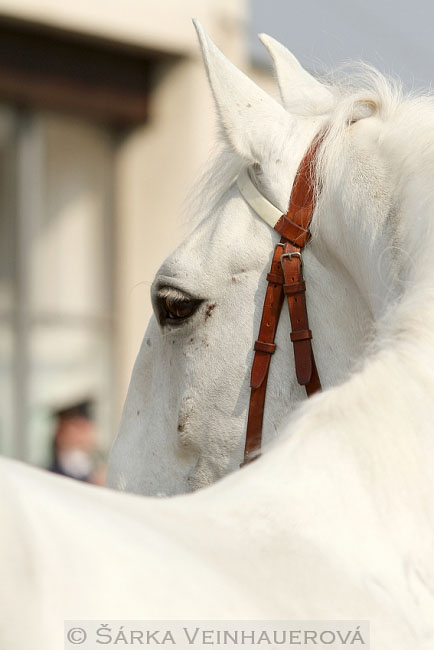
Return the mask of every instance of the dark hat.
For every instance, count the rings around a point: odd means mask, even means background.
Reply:
[[[80,417],[81,418],[92,419],[93,401],[89,399],[63,406],[62,408],[57,409],[53,410],[53,416],[59,420],[71,419]]]

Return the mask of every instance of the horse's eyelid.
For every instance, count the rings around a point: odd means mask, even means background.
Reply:
[[[163,299],[169,298],[175,301],[182,301],[197,300],[197,299],[179,289],[168,287],[162,287],[156,291],[155,297],[160,300],[165,300]]]

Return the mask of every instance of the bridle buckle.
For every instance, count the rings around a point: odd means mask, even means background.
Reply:
[[[282,254],[280,258],[281,263],[283,268],[283,258],[288,258],[291,262],[292,258],[297,257],[299,259],[300,263],[300,269],[304,268],[303,267],[303,261],[302,257],[301,252],[297,251],[292,251],[294,252],[287,252]]]
[[[298,257],[302,262],[302,257],[300,252],[296,251],[292,252],[283,253],[281,256],[281,260],[286,257],[291,260],[293,256],[294,257]]]

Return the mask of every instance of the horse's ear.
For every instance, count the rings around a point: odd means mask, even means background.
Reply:
[[[250,162],[261,162],[262,154],[268,150],[270,141],[279,133],[285,133],[292,119],[282,106],[258,86],[228,60],[212,41],[198,21],[193,21],[199,39],[203,58],[223,131],[234,149],[244,158]]]
[[[333,102],[333,96],[329,89],[304,69],[294,55],[285,47],[273,38],[265,34],[259,34],[259,38],[268,51],[273,61],[283,105],[290,111],[296,112],[321,113],[326,112],[331,106]]]

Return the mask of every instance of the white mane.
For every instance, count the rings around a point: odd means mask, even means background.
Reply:
[[[384,119],[388,119],[404,101],[413,104],[416,117],[420,104],[434,109],[434,98],[426,94],[409,93],[405,95],[400,80],[387,77],[374,68],[362,62],[351,62],[335,71],[331,71],[319,78],[334,96],[335,109],[330,116],[330,124],[324,145],[317,159],[317,169],[316,178],[321,180],[321,186],[317,188],[318,197],[328,188],[325,179],[333,177],[334,165],[341,167],[339,160],[346,137],[348,125],[355,113],[379,111]],[[214,210],[219,200],[229,188],[247,163],[228,143],[223,130],[219,129],[214,150],[210,152],[209,162],[190,191],[186,204],[187,222],[194,226],[198,219],[203,219]],[[317,114],[317,107],[313,104],[301,112],[301,105],[298,102],[284,106],[288,111],[305,116]],[[318,229],[318,222],[314,221],[312,225],[314,231]],[[204,215],[204,205],[207,209]]]

